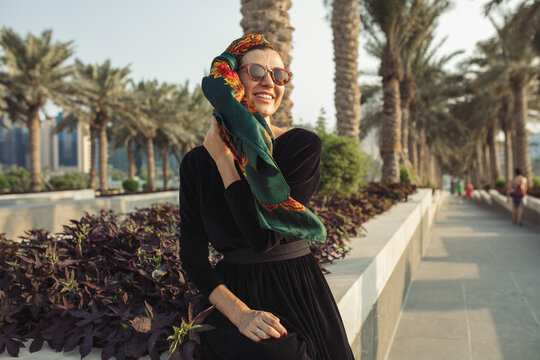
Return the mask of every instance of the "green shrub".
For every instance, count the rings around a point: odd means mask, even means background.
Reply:
[[[369,169],[369,159],[360,151],[359,144],[355,139],[342,137],[332,134],[320,134],[322,142],[322,150],[320,170],[320,181],[318,190],[324,193],[337,193],[343,195],[347,195],[357,191],[360,185],[363,184]]]
[[[495,185],[495,189],[499,191],[501,191],[505,189],[506,184],[504,179],[502,178],[500,178],[496,180]]]
[[[3,173],[0,173],[0,194],[2,194],[5,190],[9,189],[9,183],[6,177]]]
[[[536,188],[540,188],[540,178],[536,176],[533,176],[533,187]]]
[[[84,189],[88,187],[88,180],[85,174],[78,172],[68,172],[61,175],[55,175],[50,177],[49,182],[55,190],[73,190]]]
[[[414,170],[410,168],[408,170],[407,168],[404,164],[400,164],[400,182],[412,182],[410,181],[415,179],[415,177]],[[412,178],[412,179],[410,178],[411,176]]]
[[[84,189],[88,188],[88,178],[84,173],[80,172],[70,172],[65,174],[66,179],[67,179],[70,184],[72,189]]]
[[[61,175],[56,175],[58,176],[52,176],[49,181],[53,188],[53,189],[58,190],[66,190],[70,189],[68,181]]]
[[[30,188],[31,180],[30,172],[22,167],[13,167],[4,173],[9,184],[9,188],[11,192],[28,192]]]
[[[487,191],[489,191],[491,188],[491,183],[487,182],[488,183],[484,184],[483,189]]]
[[[324,109],[322,109],[316,125],[315,131],[321,139],[322,143],[322,151],[320,165],[320,178],[318,191],[327,194],[333,194],[348,195],[358,191],[359,187],[364,184],[365,180],[370,168],[370,159],[360,149],[360,144],[356,139],[343,137],[327,132],[325,123],[326,121]]]
[[[130,193],[134,193],[138,191],[139,187],[139,185],[138,181],[131,179],[127,179],[122,182],[123,189],[127,192]]]

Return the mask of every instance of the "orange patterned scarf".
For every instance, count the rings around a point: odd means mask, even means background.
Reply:
[[[308,209],[290,196],[290,189],[272,156],[275,140],[266,121],[251,102],[245,95],[244,89],[237,72],[240,59],[254,46],[264,44],[277,51],[261,34],[248,34],[232,42],[224,53],[214,59],[209,76],[203,78],[202,85],[203,92],[214,108],[214,115],[218,123],[221,138],[233,154],[254,195],[258,216],[261,227],[279,232],[284,235],[321,242],[326,241],[326,231],[321,221]]]

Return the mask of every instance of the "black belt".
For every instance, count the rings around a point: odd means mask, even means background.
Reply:
[[[290,243],[279,245],[264,253],[258,253],[248,248],[224,252],[223,253],[223,260],[220,262],[235,264],[252,264],[286,260],[296,258],[307,255],[311,252],[309,246],[308,240],[301,239]]]

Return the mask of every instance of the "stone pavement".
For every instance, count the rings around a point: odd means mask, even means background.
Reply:
[[[523,360],[540,360],[540,231],[532,226],[517,227],[512,225],[509,218],[496,211],[472,204],[451,199],[440,213],[425,255],[417,269],[408,291],[402,313],[386,360],[482,360],[486,359]]]

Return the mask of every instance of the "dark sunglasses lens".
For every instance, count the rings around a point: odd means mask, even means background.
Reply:
[[[287,72],[281,69],[275,69],[273,72],[274,81],[279,85],[283,85],[289,82],[289,76]]]
[[[254,79],[255,80],[260,81],[264,78],[265,74],[265,72],[264,68],[259,65],[251,65],[248,69],[250,77]]]

